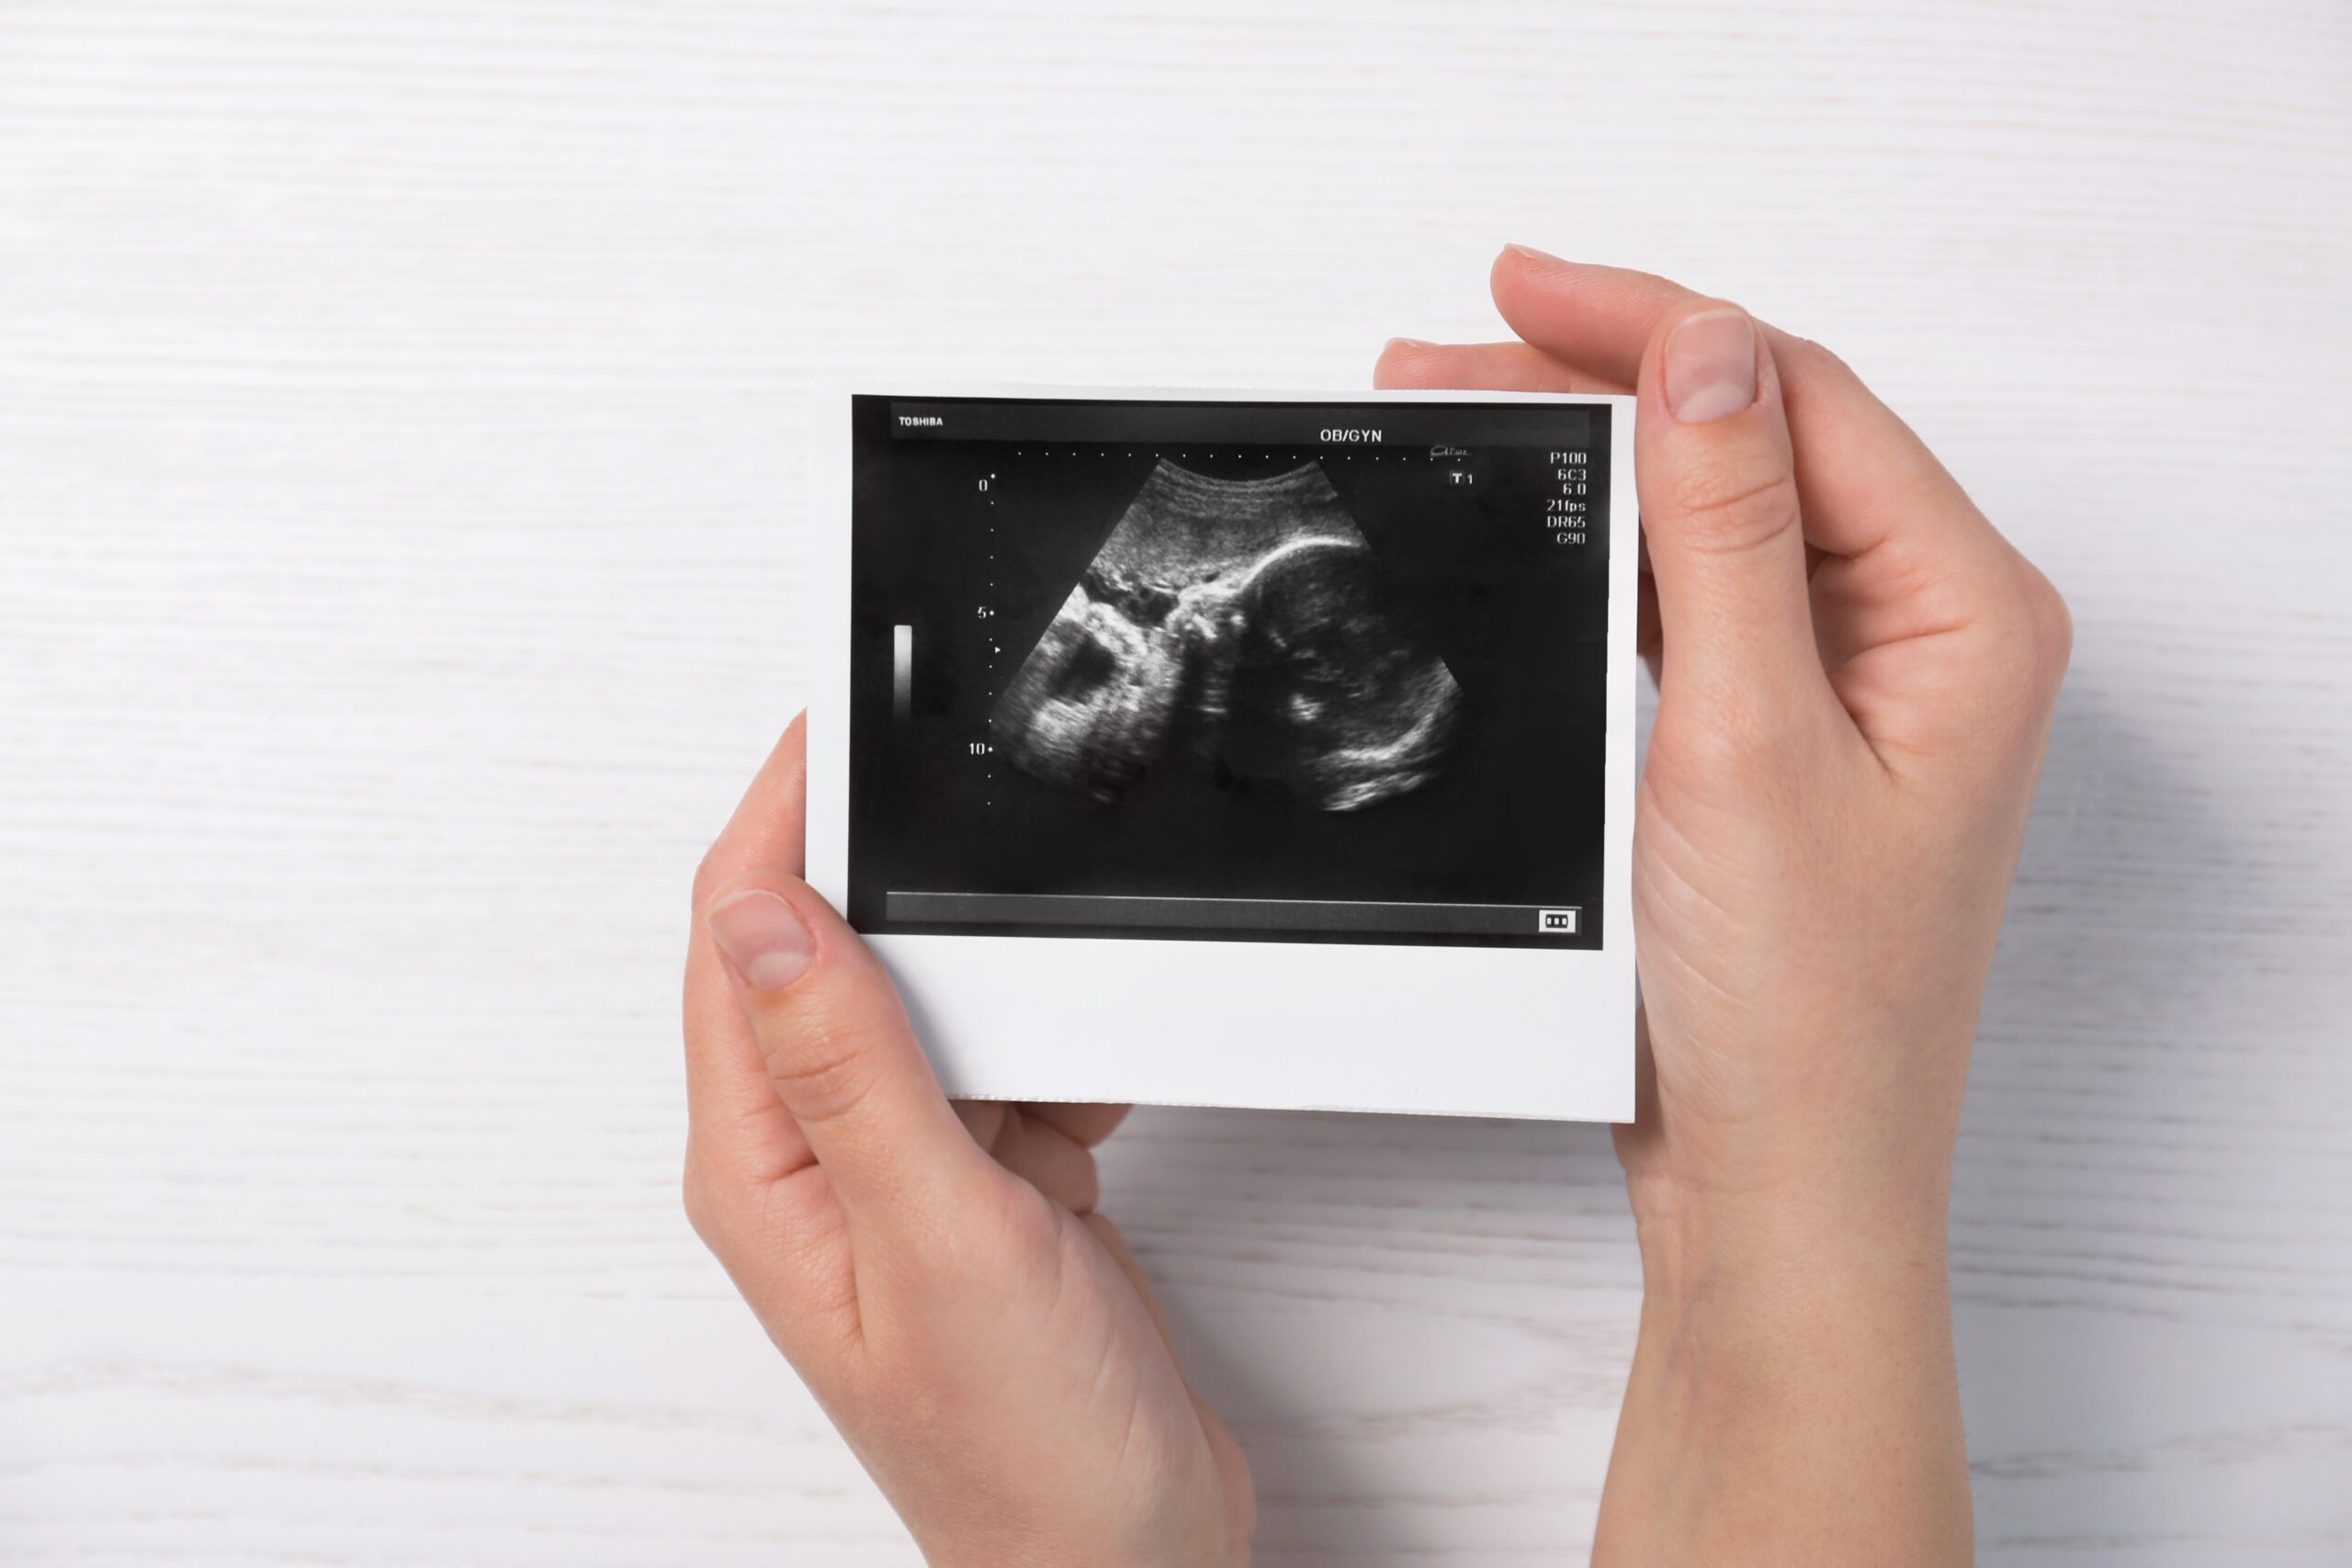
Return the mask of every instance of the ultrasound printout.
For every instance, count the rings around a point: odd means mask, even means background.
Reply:
[[[853,400],[848,915],[867,932],[1600,948],[1608,668],[1609,407],[1494,404],[1170,402],[864,397]]]

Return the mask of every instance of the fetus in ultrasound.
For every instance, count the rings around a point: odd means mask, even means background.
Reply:
[[[1116,803],[1155,769],[1174,764],[1240,787],[1280,785],[1325,811],[1357,810],[1415,790],[1437,775],[1461,722],[1462,693],[1442,658],[1419,647],[1383,597],[1368,546],[1318,464],[1258,481],[1214,479],[1160,461],[999,700],[990,720],[998,751],[1028,773],[1102,804]]]

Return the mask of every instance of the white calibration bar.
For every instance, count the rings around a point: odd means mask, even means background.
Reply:
[[[903,722],[910,714],[913,630],[911,625],[896,625],[893,628],[893,702],[895,716]]]

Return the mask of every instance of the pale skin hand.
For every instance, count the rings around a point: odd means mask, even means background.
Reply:
[[[1509,251],[1495,265],[1495,296],[1522,344],[1390,346],[1381,385],[1637,391],[1646,633],[1662,694],[1635,818],[1634,919],[1645,1002],[1642,1121],[1620,1134],[1648,1290],[1594,1555],[1602,1563],[1966,1562],[1972,1537],[1945,1280],[1944,1215],[1962,1083],[1982,989],[2070,637],[2063,604],[1906,429],[1828,354],[1658,279]],[[1118,1108],[955,1106],[942,1099],[885,975],[849,929],[800,882],[802,745],[797,724],[763,770],[698,875],[684,998],[692,1122],[685,1194],[695,1224],[936,1564],[1246,1564],[1252,1493],[1238,1449],[1185,1385],[1147,1286],[1094,1201],[1092,1147],[1118,1121]]]
[[[1645,1310],[1594,1547],[1598,1563],[1966,1563],[1973,1539],[1949,1314],[1944,1224],[1962,1085],[1982,994],[2072,635],[2064,607],[2046,581],[1996,533],[1917,437],[1828,352],[1661,279],[1511,248],[1494,265],[1493,295],[1521,343],[1448,346],[1397,341],[1381,356],[1379,385],[1636,392],[1646,629],[1661,697],[1634,821],[1634,924],[1645,1021],[1641,1120],[1617,1136],[1645,1258]]]
[[[692,1222],[938,1568],[1238,1568],[1247,1563],[1254,1503],[1247,1466],[1230,1435],[1187,1387],[1148,1288],[1116,1230],[1093,1210],[1098,1182],[1091,1149],[1117,1124],[1124,1107],[950,1103],[941,1095],[887,975],[852,931],[802,880],[804,728],[796,721],[768,761],[698,873],[684,997],[691,1122],[684,1191]]]

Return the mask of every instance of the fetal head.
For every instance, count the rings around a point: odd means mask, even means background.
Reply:
[[[1392,661],[1409,655],[1406,637],[1384,600],[1367,551],[1359,547],[1297,547],[1257,573],[1245,600],[1242,661],[1295,689],[1361,689]],[[1339,693],[1323,694],[1326,704]]]
[[[1457,725],[1461,694],[1442,659],[1400,615],[1362,547],[1294,549],[1255,574],[1240,602],[1239,629],[1234,642],[1226,763],[1236,776],[1278,781],[1328,810],[1352,810],[1410,792],[1434,776]]]

